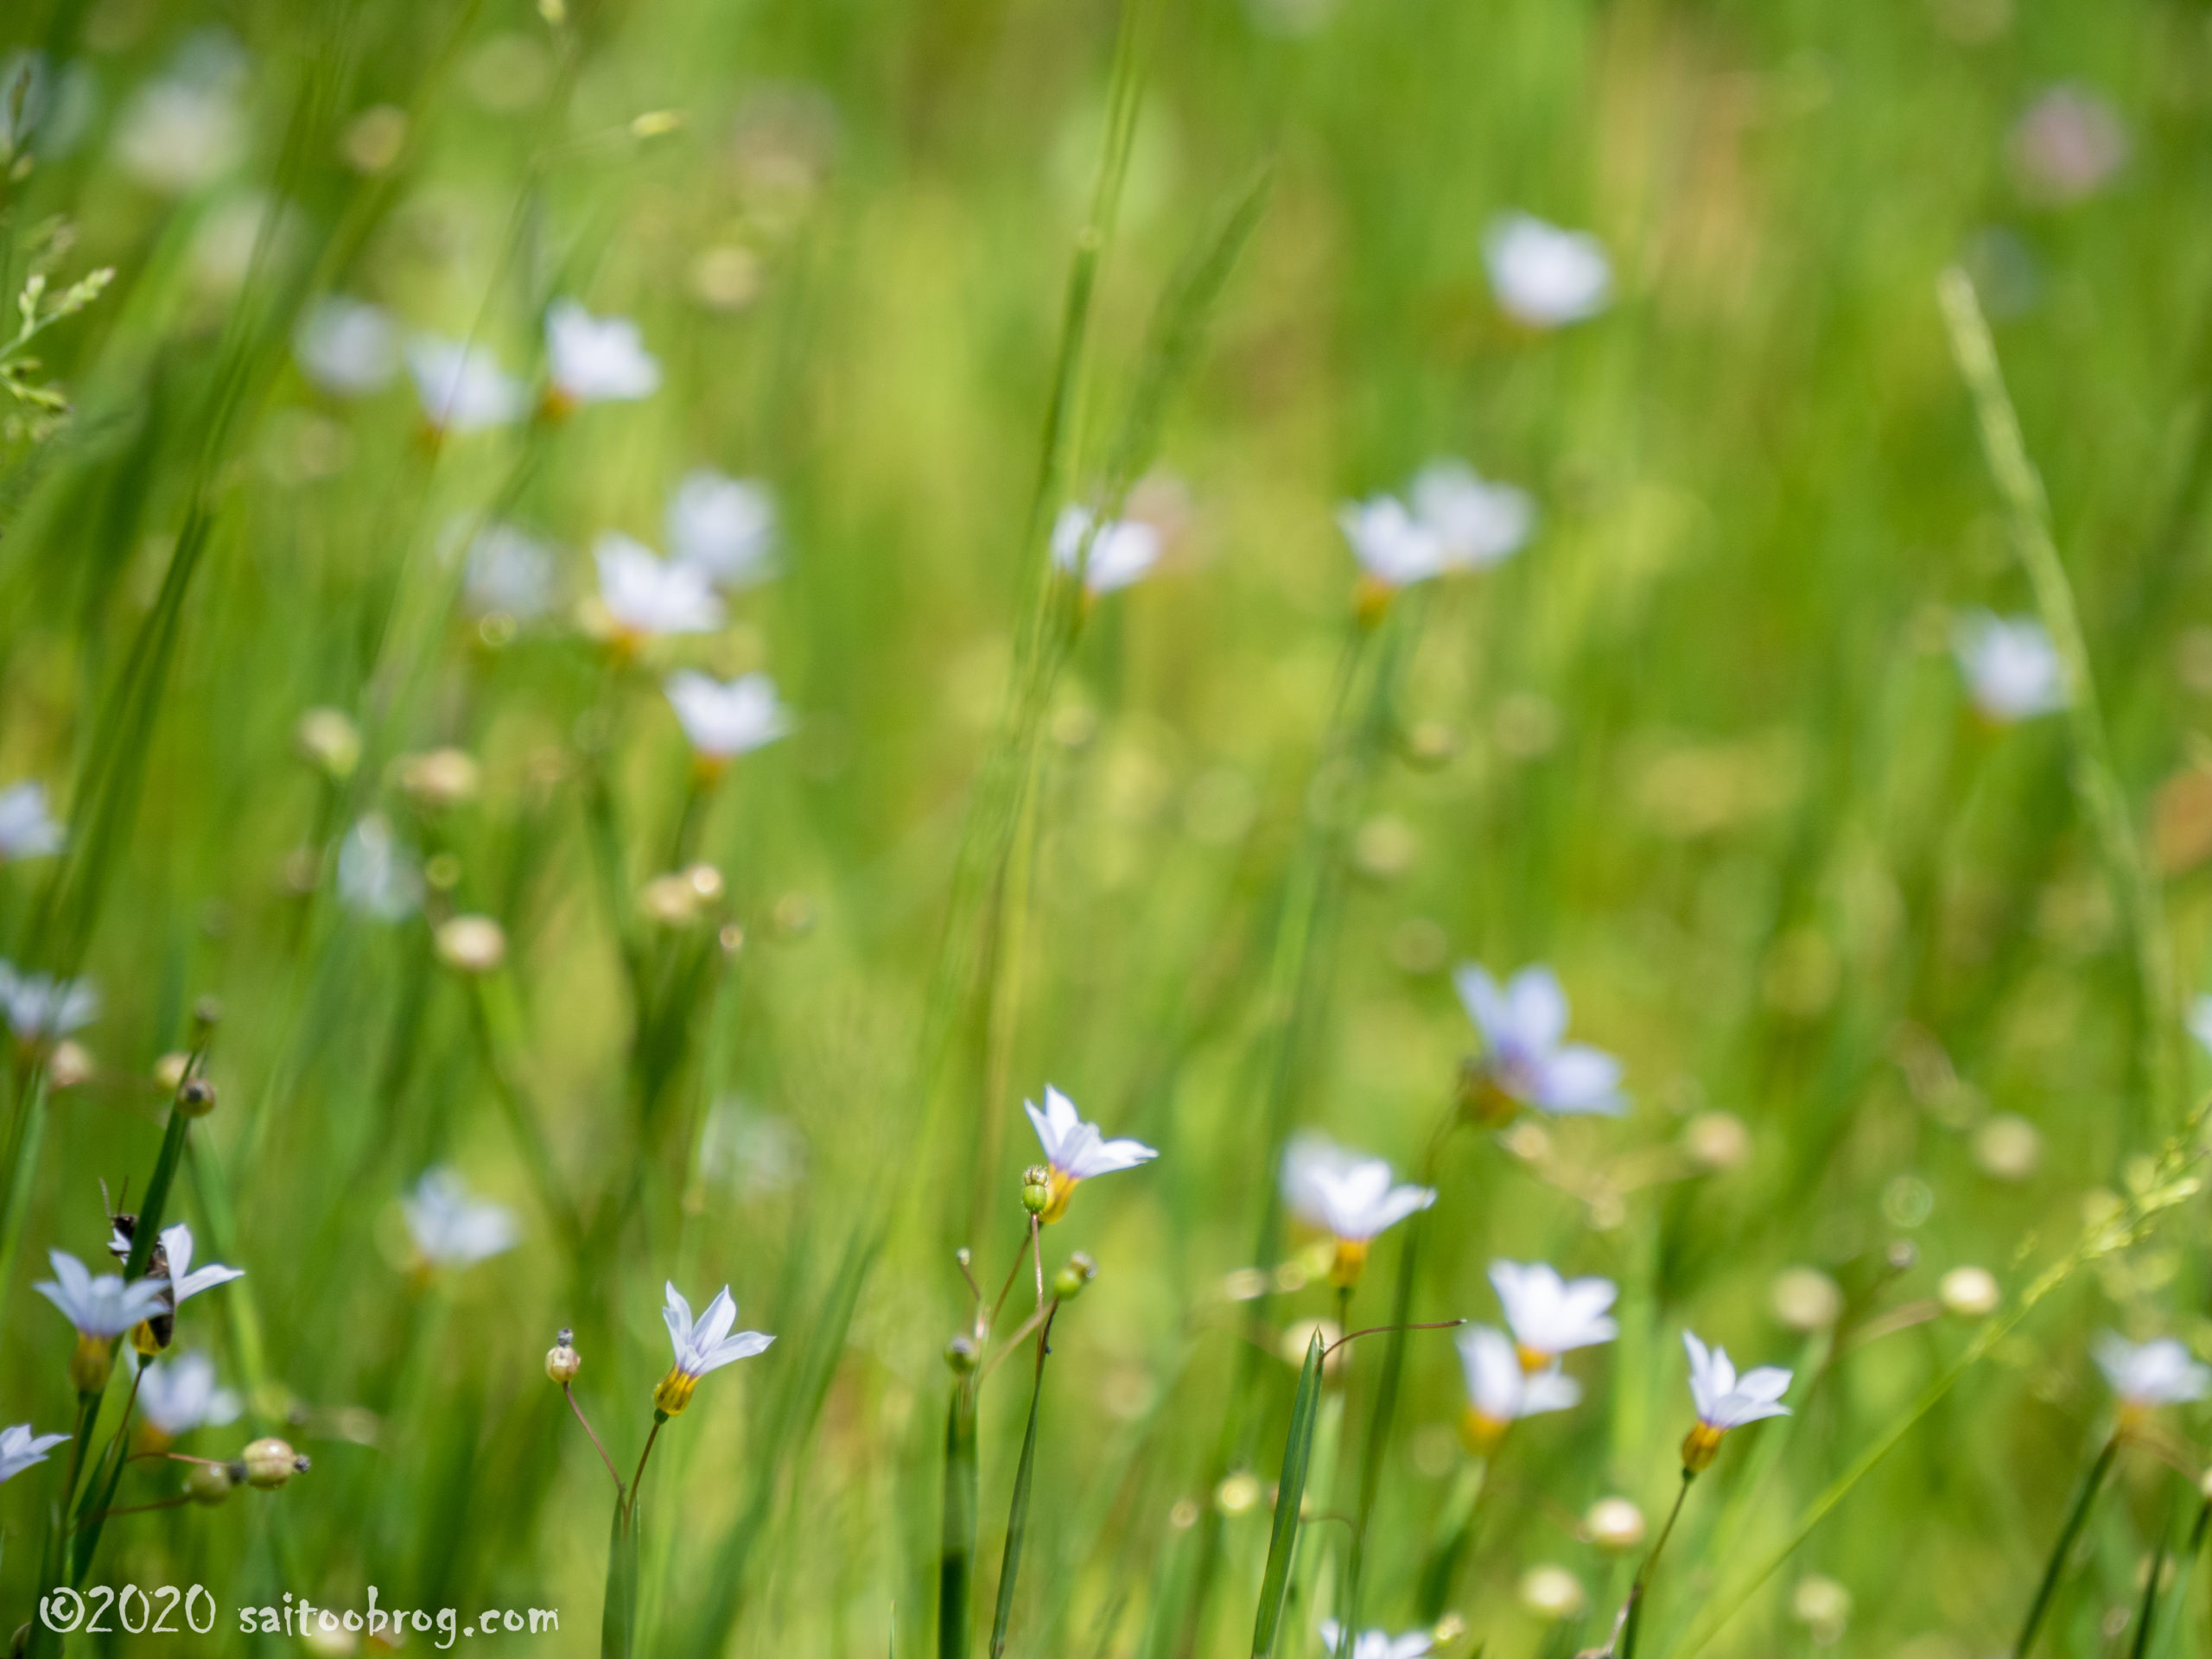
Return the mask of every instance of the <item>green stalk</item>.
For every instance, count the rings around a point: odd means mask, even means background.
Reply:
[[[938,1659],[965,1659],[969,1645],[970,1592],[978,1504],[975,1397],[969,1380],[956,1382],[948,1408],[945,1445],[945,1473],[939,1564]]]
[[[26,1087],[29,1093],[21,1110],[13,1144],[3,1211],[0,1211],[0,1309],[3,1309],[8,1288],[13,1283],[14,1271],[38,1169],[49,1110],[46,1066],[41,1063],[34,1067]]]
[[[1311,1457],[1321,1386],[1325,1351],[1320,1332],[1315,1332],[1309,1343],[1294,1397],[1279,1479],[1275,1508],[1255,1620],[1252,1651],[1255,1659],[1269,1659],[1275,1648],[1300,1529],[1300,1512]]]
[[[2162,1578],[2167,1559],[2170,1539],[2168,1531],[2163,1529],[2153,1556],[2137,1618],[2135,1636],[2131,1649],[2131,1659],[2147,1659]]]
[[[1007,1643],[1032,1494],[1045,1363],[1049,1352],[1049,1332],[1058,1306],[1056,1299],[1039,1333],[1033,1394],[1011,1503],[989,1649],[991,1659],[1002,1659]]]
[[[1429,1211],[1421,1211],[1408,1222],[1389,1318],[1390,1330],[1387,1338],[1367,1439],[1363,1449],[1361,1478],[1350,1546],[1341,1627],[1348,1632],[1359,1629],[1369,1527],[1377,1497],[1401,1386],[1420,1243]]]
[[[2063,1522],[2019,1634],[2012,1650],[2014,1659],[2025,1659],[2054,1596],[2068,1556],[2113,1464],[2120,1441],[2117,1433],[2107,1439],[2092,1465]]]
[[[639,1580],[639,1539],[635,1516],[629,1493],[619,1487],[612,1522],[602,1616],[601,1659],[632,1659],[635,1635]]]
[[[1481,1499],[1488,1486],[1489,1459],[1478,1457],[1470,1460],[1457,1477],[1440,1517],[1446,1541],[1435,1550],[1422,1573],[1418,1608],[1422,1622],[1433,1624],[1445,1611],[1459,1566],[1472,1542],[1480,1512]]]
[[[1620,1659],[1633,1659],[1640,1636],[1643,1606],[1660,1558],[1682,1510],[1689,1490],[1696,1477],[1696,1471],[1685,1466],[1675,1501],[1664,1524],[1631,1586],[1624,1611],[1619,1646]]]

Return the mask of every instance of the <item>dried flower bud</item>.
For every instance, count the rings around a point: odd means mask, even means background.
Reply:
[[[639,908],[647,918],[661,926],[677,928],[688,926],[698,918],[701,901],[700,893],[684,872],[659,875],[645,884],[639,895]]]
[[[296,1473],[304,1473],[310,1466],[311,1459],[297,1453],[282,1439],[269,1437],[255,1440],[244,1448],[239,1459],[246,1483],[257,1488],[266,1490],[283,1486]]]
[[[55,1046],[48,1060],[48,1074],[50,1085],[56,1090],[66,1090],[85,1083],[92,1077],[95,1066],[91,1053],[75,1040],[65,1039]]]
[[[1224,1516],[1234,1517],[1250,1511],[1257,1506],[1262,1495],[1262,1482],[1249,1471],[1237,1471],[1226,1476],[1217,1486],[1214,1495],[1215,1508]]]
[[[302,714],[295,729],[295,741],[300,755],[334,781],[343,781],[354,772],[361,755],[361,738],[353,721],[340,711],[327,708],[315,708]]]
[[[975,1338],[965,1334],[954,1336],[946,1344],[944,1357],[949,1368],[957,1376],[966,1376],[976,1370],[980,1359],[980,1351]]]
[[[1830,1276],[1812,1267],[1794,1267],[1778,1273],[1770,1287],[1770,1302],[1776,1319],[1786,1328],[1802,1334],[1830,1328],[1840,1318],[1844,1306],[1843,1292]]]
[[[1055,1297],[1063,1302],[1074,1300],[1096,1274],[1097,1268],[1095,1260],[1085,1252],[1078,1251],[1073,1254],[1054,1276],[1052,1288]]]
[[[1996,1278],[1986,1268],[1967,1264],[1947,1271],[1937,1282],[1937,1300],[1945,1311],[1957,1317],[1979,1319],[1993,1313],[2002,1302],[2002,1291]]]
[[[196,1503],[213,1508],[224,1503],[244,1477],[243,1466],[219,1464],[193,1464],[186,1480],[186,1493]]]
[[[1023,1208],[1032,1215],[1040,1215],[1050,1207],[1052,1200],[1051,1170],[1042,1164],[1027,1166],[1023,1174],[1020,1198]]]
[[[202,1118],[212,1113],[217,1103],[217,1092],[212,1082],[204,1077],[195,1076],[185,1081],[176,1096],[175,1109],[188,1118]]]
[[[1586,1598],[1582,1584],[1570,1571],[1559,1566],[1546,1564],[1531,1567],[1520,1580],[1519,1596],[1523,1607],[1538,1617],[1553,1619],[1567,1619],[1582,1611]]]
[[[1716,1110],[1697,1113],[1684,1127],[1680,1142],[1685,1154],[1701,1169],[1715,1173],[1739,1167],[1749,1160],[1752,1148],[1750,1132],[1741,1119],[1730,1113]]]
[[[548,1351],[545,1361],[546,1374],[553,1382],[566,1385],[580,1372],[582,1363],[581,1356],[572,1345],[572,1329],[564,1326],[557,1332],[556,1344]]]
[[[449,918],[436,929],[435,947],[440,958],[451,967],[466,974],[491,973],[502,964],[507,946],[503,929],[490,918],[474,914],[463,914]]]
[[[445,747],[402,758],[397,766],[397,779],[400,788],[416,805],[430,810],[443,810],[462,804],[476,796],[480,785],[480,768],[474,758],[459,748]]]
[[[1624,1553],[1634,1549],[1643,1541],[1647,1528],[1646,1519],[1639,1507],[1625,1497],[1613,1496],[1599,1499],[1591,1506],[1585,1517],[1585,1529],[1591,1541],[1605,1549]]]

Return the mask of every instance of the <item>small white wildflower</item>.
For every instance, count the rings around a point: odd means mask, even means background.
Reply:
[[[51,1040],[85,1027],[98,1017],[102,1004],[98,987],[87,977],[58,982],[48,975],[22,972],[0,960],[0,1014],[20,1042],[31,1043]]]
[[[1478,1325],[1463,1329],[1454,1336],[1461,1358],[1468,1401],[1463,1421],[1463,1435],[1471,1451],[1482,1454],[1491,1449],[1512,1424],[1526,1417],[1571,1408],[1580,1401],[1580,1384],[1564,1374],[1556,1357],[1534,1372],[1526,1369],[1517,1344],[1501,1330]]]
[[[52,1449],[73,1438],[67,1432],[35,1436],[29,1422],[0,1429],[0,1484],[45,1460]]]
[[[1589,1046],[1562,1043],[1568,1022],[1568,1003],[1555,976],[1546,967],[1526,968],[1502,988],[1483,968],[1469,963],[1455,971],[1454,982],[1462,1004],[1484,1039],[1483,1081],[1507,1100],[1559,1116],[1580,1114],[1620,1115],[1627,1107],[1619,1088],[1621,1065],[1614,1057]]]
[[[237,94],[244,75],[244,60],[235,47],[203,35],[184,55],[175,72],[141,85],[125,103],[117,120],[112,148],[118,165],[137,182],[163,195],[182,196],[227,173],[244,155],[247,131]]]
[[[1055,522],[1051,539],[1051,555],[1054,567],[1072,576],[1089,540],[1088,558],[1084,562],[1083,578],[1087,591],[1096,596],[1128,587],[1142,579],[1157,563],[1163,550],[1163,539],[1154,525],[1137,519],[1119,519],[1094,527],[1095,515],[1087,506],[1070,505],[1063,510]]]
[[[604,531],[594,543],[594,556],[600,576],[601,597],[620,636],[632,639],[671,634],[710,632],[722,626],[725,608],[703,571],[693,566],[661,561],[649,549],[623,534]]]
[[[765,673],[753,672],[724,683],[695,671],[680,671],[666,677],[664,692],[692,746],[705,762],[722,763],[785,736],[791,726],[788,714],[779,702],[772,680]]]
[[[1685,1470],[1696,1473],[1711,1465],[1725,1433],[1753,1421],[1790,1414],[1779,1402],[1793,1381],[1790,1370],[1776,1367],[1759,1367],[1738,1377],[1724,1348],[1709,1349],[1692,1332],[1684,1331],[1684,1343],[1690,1366],[1689,1383],[1699,1421],[1683,1441],[1681,1453]]]
[[[469,608],[479,615],[502,614],[521,623],[542,614],[551,607],[556,563],[552,553],[541,543],[513,525],[497,522],[485,525],[469,542],[464,582]]]
[[[774,1341],[773,1336],[751,1332],[731,1332],[739,1312],[726,1285],[695,1323],[687,1301],[670,1281],[665,1287],[664,1318],[675,1356],[671,1369],[654,1390],[656,1411],[671,1416],[684,1410],[700,1378],[728,1363],[762,1353]]]
[[[1131,1139],[1105,1140],[1096,1125],[1082,1120],[1075,1104],[1058,1090],[1047,1084],[1044,1110],[1027,1100],[1023,1104],[1039,1138],[1050,1169],[1050,1201],[1038,1217],[1042,1223],[1054,1222],[1064,1215],[1077,1184],[1098,1175],[1134,1168],[1157,1157],[1156,1150]]]
[[[1357,1280],[1373,1237],[1433,1203],[1437,1194],[1432,1187],[1394,1184],[1389,1163],[1340,1147],[1325,1135],[1310,1132],[1295,1136],[1286,1149],[1282,1171],[1283,1192],[1293,1212],[1304,1221],[1330,1231],[1338,1245],[1332,1276],[1334,1282],[1348,1286]]]
[[[319,388],[337,397],[363,397],[379,391],[390,383],[400,368],[399,333],[390,315],[381,308],[340,294],[324,296],[302,316],[294,334],[294,353],[302,372]]]
[[[1601,1276],[1567,1281],[1547,1263],[1522,1264],[1500,1259],[1491,1265],[1489,1275],[1515,1339],[1524,1370],[1535,1373],[1565,1351],[1611,1341],[1618,1333],[1618,1325],[1607,1313],[1618,1294],[1616,1285]]]
[[[729,477],[710,468],[697,468],[685,474],[671,498],[665,518],[671,555],[679,563],[697,568],[727,588],[740,588],[759,585],[776,574],[778,523],[774,498],[764,484]]]
[[[2102,188],[2127,160],[2128,136],[2110,103],[2082,86],[2063,85],[2044,92],[2019,119],[2010,136],[2011,160],[2023,193],[2039,201],[2065,206],[2087,199]]]
[[[218,1387],[216,1366],[207,1355],[195,1351],[147,1363],[139,1376],[137,1398],[140,1408],[154,1427],[172,1440],[200,1427],[221,1427],[236,1421],[241,1414],[241,1401],[234,1392]]]
[[[59,1309],[83,1337],[105,1341],[116,1338],[163,1309],[168,1286],[162,1281],[143,1277],[126,1285],[120,1274],[92,1276],[79,1258],[56,1249],[48,1253],[54,1279],[35,1282],[33,1287]]]
[[[2164,1405],[2186,1403],[2203,1398],[2212,1389],[2212,1370],[2194,1360],[2185,1344],[2171,1337],[2134,1345],[2111,1331],[2100,1335],[2094,1351],[2096,1362],[2120,1401],[2123,1414],[2138,1414]]]
[[[34,780],[24,780],[0,791],[0,863],[50,855],[60,851],[67,840],[62,827],[50,817],[44,785]]]
[[[428,1170],[401,1204],[416,1251],[431,1268],[464,1269],[513,1249],[520,1237],[513,1214],[502,1205],[474,1198],[458,1173],[442,1166]]]
[[[560,410],[596,402],[638,400],[652,395],[662,383],[659,362],[644,348],[638,325],[623,317],[595,318],[575,300],[556,301],[546,312],[545,330],[552,402]]]
[[[1342,1656],[1342,1659],[1415,1659],[1432,1651],[1433,1638],[1427,1630],[1413,1630],[1395,1637],[1379,1628],[1357,1633],[1346,1641],[1346,1633],[1336,1619],[1323,1619],[1317,1627],[1325,1649],[1332,1656]]]
[[[501,370],[495,357],[483,348],[432,336],[418,336],[406,341],[403,353],[415,384],[426,423],[436,435],[458,435],[512,423],[524,415],[529,404],[524,386]]]
[[[1447,569],[1480,569],[1497,565],[1519,550],[1533,534],[1536,516],[1534,500],[1526,492],[1509,485],[1485,481],[1463,461],[1446,459],[1430,462],[1414,477],[1409,491],[1414,518],[1434,537],[1443,565]]]
[[[1344,504],[1337,513],[1339,525],[1364,575],[1383,590],[1396,590],[1440,575],[1447,565],[1444,544],[1437,531],[1414,516],[1395,496],[1379,495],[1361,502]]]
[[[396,922],[412,913],[421,904],[423,892],[423,876],[412,854],[396,840],[389,822],[380,814],[370,813],[357,823],[340,843],[337,868],[337,893],[341,903],[353,911],[379,921]]]
[[[1987,719],[2005,724],[2063,709],[2070,700],[2063,663],[2042,622],[2027,615],[2004,619],[1983,609],[1961,614],[1953,629],[1954,652],[1974,702]]]
[[[1604,245],[1593,234],[1561,229],[1526,213],[1514,212],[1493,219],[1484,237],[1484,252],[1492,286],[1502,308],[1518,321],[1532,327],[1548,328],[1583,321],[1604,310],[1611,298],[1611,269]]]

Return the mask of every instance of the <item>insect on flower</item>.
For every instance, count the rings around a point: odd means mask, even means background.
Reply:
[[[699,1380],[715,1369],[764,1352],[776,1338],[771,1335],[751,1332],[731,1332],[739,1310],[725,1285],[696,1322],[687,1300],[670,1281],[665,1286],[664,1319],[669,1331],[674,1353],[673,1366],[655,1389],[653,1397],[656,1411],[671,1417],[686,1408]]]
[[[1347,1634],[1335,1619],[1323,1619],[1317,1627],[1327,1652],[1349,1659],[1415,1659],[1432,1651],[1434,1642],[1427,1630],[1413,1630],[1394,1637],[1381,1629],[1360,1632],[1346,1640]]]
[[[1469,963],[1458,969],[1453,980],[1461,1002],[1484,1039],[1484,1053],[1463,1074],[1462,1104],[1477,1122],[1501,1122],[1517,1103],[1554,1115],[1622,1115],[1627,1104],[1619,1089],[1621,1065],[1615,1058],[1590,1046],[1562,1042],[1568,1023],[1568,1001],[1554,974],[1542,966],[1526,968],[1502,988],[1483,968]]]
[[[1294,1138],[1286,1150],[1282,1172],[1283,1193],[1291,1209],[1299,1218],[1330,1232],[1338,1244],[1331,1277],[1339,1286],[1350,1286],[1359,1278],[1372,1238],[1403,1219],[1433,1205],[1435,1189],[1394,1183],[1389,1162],[1341,1147],[1321,1134],[1304,1134]]]
[[[149,1254],[147,1281],[156,1285],[162,1293],[162,1310],[146,1319],[143,1330],[133,1330],[134,1344],[141,1353],[150,1355],[168,1347],[173,1338],[175,1311],[184,1301],[202,1292],[245,1276],[244,1270],[212,1263],[195,1271],[190,1268],[195,1243],[188,1224],[180,1223],[162,1230]],[[118,1261],[127,1261],[133,1247],[138,1217],[125,1213],[112,1216],[113,1230],[108,1247]]]
[[[577,301],[566,299],[555,302],[547,311],[545,327],[550,385],[545,401],[547,413],[558,419],[586,404],[607,401],[633,401],[651,396],[661,385],[661,366],[645,348],[638,325],[626,317],[596,318]]]
[[[1130,1139],[1105,1141],[1096,1125],[1083,1121],[1072,1101],[1048,1084],[1045,1110],[1025,1100],[1024,1107],[1035,1129],[1049,1165],[1048,1192],[1043,1208],[1036,1212],[1041,1223],[1051,1224],[1064,1216],[1075,1187],[1082,1181],[1105,1173],[1134,1168],[1157,1157],[1156,1150]]]
[[[1143,578],[1157,563],[1163,550],[1163,540],[1157,528],[1139,519],[1120,519],[1096,525],[1094,512],[1079,505],[1065,507],[1055,523],[1051,540],[1051,556],[1055,568],[1072,576],[1080,560],[1085,589],[1093,597],[1128,587]],[[1084,556],[1086,539],[1089,544],[1087,559]]]
[[[1598,1276],[1567,1281],[1548,1263],[1521,1264],[1500,1259],[1492,1262],[1488,1272],[1516,1343],[1522,1368],[1533,1376],[1567,1351],[1612,1340],[1618,1328],[1607,1312],[1618,1294],[1613,1282]]]
[[[1462,1421],[1462,1438],[1471,1453],[1486,1454],[1514,1423],[1527,1417],[1571,1408],[1581,1400],[1580,1384],[1564,1374],[1557,1359],[1535,1371],[1525,1370],[1520,1351],[1510,1338],[1494,1327],[1476,1325],[1456,1333],[1454,1339],[1461,1357],[1468,1400]]]
[[[1724,1435],[1730,1430],[1766,1418],[1791,1414],[1779,1402],[1792,1381],[1792,1371],[1779,1367],[1759,1367],[1738,1377],[1725,1348],[1708,1348],[1692,1332],[1684,1331],[1684,1343],[1690,1365],[1689,1383],[1699,1421],[1681,1443],[1681,1455],[1685,1472],[1694,1474],[1706,1469],[1713,1460]]]
[[[2183,1342],[2169,1337],[2139,1344],[2132,1344],[2114,1332],[2106,1332],[2099,1337],[2094,1351],[2095,1360],[2118,1399],[2122,1425],[2130,1426],[2159,1406],[2192,1402],[2212,1392],[2212,1369],[2196,1362]]]
[[[773,681],[766,673],[750,673],[724,683],[696,671],[681,671],[668,677],[663,689],[704,770],[717,771],[735,757],[767,745],[787,734],[791,727],[788,713],[779,702]]]
[[[29,1422],[0,1429],[0,1484],[27,1469],[45,1460],[52,1449],[73,1438],[67,1432],[35,1436]]]
[[[2063,665],[2046,630],[2036,618],[2025,616],[2002,618],[1983,609],[1961,614],[1953,626],[1953,650],[1974,702],[1986,720],[2005,725],[2063,709],[2070,701]]]
[[[51,855],[61,850],[66,838],[61,826],[50,817],[44,785],[28,779],[0,791],[0,863]]]

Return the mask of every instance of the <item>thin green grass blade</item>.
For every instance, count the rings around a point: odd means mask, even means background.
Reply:
[[[1252,1652],[1255,1659],[1268,1659],[1275,1647],[1300,1527],[1300,1511],[1310,1460],[1321,1385],[1324,1349],[1319,1331],[1310,1339],[1294,1398],[1278,1486],[1276,1503],[1255,1626]]]
[[[1415,1215],[1406,1230],[1394,1292],[1389,1335],[1378,1376],[1367,1440],[1363,1449],[1360,1480],[1346,1574],[1344,1611],[1340,1622],[1347,1631],[1358,1630],[1363,1586],[1369,1527],[1377,1497],[1401,1388],[1414,1278],[1427,1211]]]
[[[2015,1659],[2022,1659],[2029,1652],[2055,1594],[2068,1557],[2115,1459],[2120,1440],[2115,1435],[2107,1440],[2084,1480],[2062,1527],[2020,1632],[2012,1649]]]
[[[996,1598],[990,1646],[991,1659],[1001,1659],[1006,1649],[1032,1494],[1044,1372],[1044,1356],[1040,1339],[1040,1352],[1008,1516],[1008,1527]]]
[[[948,1408],[945,1447],[945,1478],[940,1546],[938,1627],[938,1659],[963,1659],[968,1649],[972,1570],[977,1520],[978,1483],[974,1395],[967,1382],[956,1383]]]
[[[2131,1648],[2131,1659],[2146,1659],[2155,1624],[2155,1615],[2169,1549],[2170,1533],[2163,1530],[2150,1567],[2136,1621],[2135,1635]]]
[[[619,1493],[614,1507],[610,1538],[601,1628],[601,1659],[631,1659],[633,1650],[639,1589],[639,1543],[636,1520],[626,1493]]]

